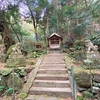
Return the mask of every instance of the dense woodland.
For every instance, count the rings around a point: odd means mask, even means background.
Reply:
[[[49,0],[12,0],[14,1],[8,0],[0,0],[0,34],[2,35],[3,41],[5,44],[7,49],[13,44],[17,41],[21,42],[24,38],[28,36],[29,40],[31,39],[33,41],[39,41],[46,45],[47,37],[54,32],[58,33],[59,34],[63,37],[63,42],[65,45],[65,47],[69,45],[74,42],[78,39],[88,38],[91,39],[94,44],[100,45],[100,1],[98,0],[54,0],[55,1]]]
[[[48,44],[48,39],[47,39],[52,33],[56,33],[63,38],[63,40],[61,44],[61,52],[65,52],[64,53],[65,58],[62,60],[66,62],[67,69],[69,70],[68,72],[72,73],[73,82],[72,86],[74,83],[74,71],[75,73],[75,79],[79,86],[78,89],[81,94],[86,94],[81,97],[75,100],[100,100],[100,69],[100,56],[100,0],[0,0],[0,46],[6,48],[5,52],[0,47],[0,51],[4,52],[0,52],[0,74],[2,77],[0,75],[0,96],[9,95],[13,94],[14,97],[14,83],[15,85],[20,80],[13,79],[12,78],[14,74],[9,75],[11,74],[9,73],[14,73],[14,70],[15,66],[19,68],[20,67],[24,67],[24,68],[16,70],[15,71],[17,76],[21,78],[20,82],[20,86],[19,83],[18,83],[16,91],[20,90],[23,84],[27,82],[27,78],[29,74],[34,68],[38,70],[38,65],[34,66],[37,62],[39,57],[44,54],[47,56],[46,60],[48,60],[48,51],[49,53]],[[86,46],[85,41],[88,40],[91,42],[93,50],[85,50],[89,48],[91,49],[90,45]],[[20,48],[19,47],[20,52],[18,52],[14,51],[14,47],[16,51],[17,47],[16,45],[17,43],[21,43]],[[51,58],[51,60],[56,60],[63,56],[60,56],[56,55],[57,56],[56,58],[55,55]],[[42,47],[40,51],[36,50],[36,44],[38,44]],[[27,96],[26,92],[24,95],[22,92],[22,98],[25,98],[21,100],[24,100]],[[13,70],[7,70],[1,70],[7,68],[13,68]],[[8,76],[11,76],[11,79],[8,84]],[[30,69],[29,70],[28,72],[27,69],[23,69],[26,67]],[[48,62],[52,64],[52,61],[46,61]],[[2,62],[4,65],[3,69],[2,67]],[[70,68],[74,66],[74,70]],[[28,83],[28,86],[24,86],[30,88]],[[94,92],[95,89],[99,91],[99,92],[95,91]],[[4,77],[7,77],[5,79],[4,81]],[[91,99],[86,99],[88,98],[93,98]],[[93,87],[97,87],[93,89]],[[62,99],[60,100],[64,100],[66,99]],[[3,76],[3,82],[2,79]],[[54,67],[56,66],[51,66]],[[95,98],[97,99],[92,99]]]

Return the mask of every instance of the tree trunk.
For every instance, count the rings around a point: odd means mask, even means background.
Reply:
[[[46,25],[45,36],[45,44],[47,41],[47,37],[49,26],[48,22],[49,24],[48,18],[48,14],[46,17]]]
[[[35,34],[36,40],[38,43],[38,39],[37,28],[37,23],[35,17],[32,12],[31,8],[29,6],[29,8],[31,15],[33,23]]]

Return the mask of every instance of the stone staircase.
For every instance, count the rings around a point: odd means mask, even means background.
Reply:
[[[65,63],[63,54],[56,53],[58,54],[53,53],[53,54],[51,53],[44,57],[42,64],[41,64],[37,74],[34,81],[32,86],[29,91],[29,95],[27,99],[25,100],[39,100],[37,99],[33,99],[34,97],[34,95],[45,95],[57,97],[63,98],[67,98],[71,97],[71,93],[70,82],[68,76],[68,71],[66,67],[66,64]]]

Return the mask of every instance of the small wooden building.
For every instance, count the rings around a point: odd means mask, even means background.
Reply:
[[[61,36],[56,33],[51,34],[48,38],[48,45],[50,49],[59,49],[61,47],[61,43],[63,39]]]

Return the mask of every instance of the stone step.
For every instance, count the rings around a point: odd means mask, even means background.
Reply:
[[[56,64],[52,63],[54,64],[51,63],[49,64],[44,64],[40,65],[40,67],[43,66],[50,66],[48,67],[53,66],[53,67],[56,66],[66,66],[66,64]]]
[[[38,71],[39,74],[66,74],[68,71],[65,69],[59,69],[55,68],[51,69],[52,68],[46,69],[41,69],[41,67]]]
[[[28,97],[24,100],[59,100],[57,99],[62,100],[62,98],[55,97],[44,95],[28,95]]]
[[[68,79],[68,74],[37,74],[36,77],[37,80],[68,80],[69,78]]]
[[[44,95],[53,96],[60,97],[64,98],[71,97],[71,89],[69,88],[54,88],[40,87],[32,87],[29,92],[31,96],[32,95]]]
[[[67,67],[64,65],[57,65],[59,64],[53,65],[54,64],[51,65],[47,64],[49,65],[40,66],[40,68],[45,69],[49,69],[47,68],[52,69],[50,68],[55,69],[55,68],[58,69],[63,69]]]
[[[70,83],[69,80],[64,81],[54,80],[35,80],[33,84],[33,86],[38,87],[57,87],[61,88],[66,87],[70,87]]]
[[[59,64],[65,64],[63,62],[59,62],[52,61],[48,62],[44,62],[42,63],[46,65],[47,63],[47,65],[54,64],[58,65]]]

